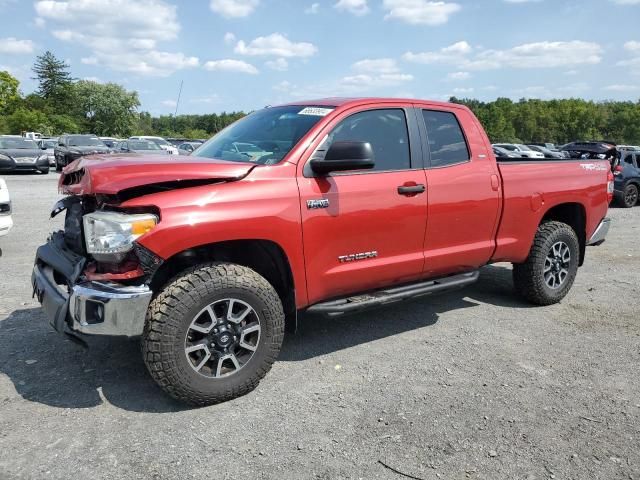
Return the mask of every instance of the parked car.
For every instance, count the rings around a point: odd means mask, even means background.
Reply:
[[[618,205],[626,208],[630,208],[637,205],[639,199],[640,185],[640,151],[636,152],[624,152],[619,163],[614,169],[614,197]]]
[[[559,151],[558,147],[553,143],[537,142],[533,142],[528,144],[531,148],[531,146],[536,146],[543,147],[549,150],[554,151]]]
[[[501,144],[495,144],[493,145],[512,152],[517,153],[520,157],[529,158],[544,158],[544,156],[541,152],[535,151],[523,144],[513,144],[503,143]]]
[[[611,160],[620,157],[615,144],[597,141],[579,141],[577,142],[572,142],[561,147],[561,150],[567,152],[571,158],[582,159],[606,159]]]
[[[24,171],[39,172],[45,174],[49,174],[49,161],[46,153],[44,153],[33,140],[17,136],[3,136],[0,136],[0,172],[11,172]]]
[[[153,154],[157,155],[160,154],[169,154],[169,152],[161,148],[157,143],[146,140],[124,140],[116,144],[115,151],[117,153],[137,153],[146,155]]]
[[[518,153],[512,152],[503,148],[495,146],[492,146],[492,148],[493,152],[496,157],[515,158],[522,158]]]
[[[179,153],[177,147],[171,145],[168,141],[161,137],[155,136],[133,136],[128,139],[133,140],[146,140],[155,142],[158,146],[172,154],[178,155]]]
[[[415,100],[337,98],[266,108],[252,113],[216,135],[180,163],[168,158],[83,158],[62,174],[60,186],[68,196],[56,204],[53,214],[66,210],[65,230],[53,234],[37,251],[31,282],[49,321],[61,333],[142,336],[142,352],[150,374],[167,393],[190,404],[205,405],[238,397],[256,386],[278,356],[286,323],[293,331],[298,310],[339,315],[422,295],[451,291],[477,281],[479,268],[492,262],[512,262],[515,290],[536,306],[557,303],[570,291],[587,246],[604,242],[609,226],[607,210],[613,191],[613,175],[606,160],[563,162],[562,173],[570,182],[558,181],[558,167],[553,160],[537,162],[520,158],[495,160],[488,137],[471,111],[462,105]],[[234,144],[253,145],[266,155],[258,157],[239,154]]]
[[[49,163],[49,167],[55,167],[55,157],[54,150],[58,143],[58,138],[47,138],[45,139],[41,139],[36,142],[37,144],[44,152],[47,156]]]
[[[640,146],[624,145],[617,145],[617,150],[621,152],[640,152]]]
[[[114,148],[116,144],[120,141],[116,138],[112,137],[99,137],[102,142],[108,147],[110,148]]]
[[[11,218],[12,209],[10,197],[8,188],[6,182],[0,178],[0,237],[7,235],[13,226],[12,216]]]
[[[72,134],[70,135],[64,135],[59,138],[58,146],[54,150],[56,171],[60,172],[67,165],[81,157],[86,155],[111,153],[111,149],[102,142],[97,136],[89,134]]]
[[[202,145],[202,142],[190,141],[189,142],[185,142],[179,145],[178,147],[179,155],[189,155],[200,146]]]
[[[558,159],[563,158],[568,158],[568,156],[565,156],[562,152],[558,151],[554,151],[549,149],[546,147],[535,145],[527,145],[533,150],[542,153],[545,158],[554,158]]]

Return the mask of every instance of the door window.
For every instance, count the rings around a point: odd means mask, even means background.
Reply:
[[[403,170],[411,168],[411,161],[407,123],[404,109],[381,109],[360,112],[352,115],[340,122],[331,132],[317,151],[326,151],[333,142],[340,141],[352,141],[369,142],[373,148],[375,165],[372,171],[384,171]]]
[[[450,112],[427,110],[422,110],[423,116],[426,126],[429,146],[431,167],[444,167],[450,165],[466,162],[470,160],[469,150],[459,123],[455,115]]]

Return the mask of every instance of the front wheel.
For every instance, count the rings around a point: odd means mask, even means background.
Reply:
[[[142,340],[143,356],[149,372],[156,382],[170,395],[189,404],[201,406],[222,402],[245,394],[254,389],[270,369],[280,350],[284,332],[284,315],[281,302],[274,288],[260,275],[247,267],[226,263],[212,263],[190,269],[172,280],[152,302],[149,308]]]
[[[549,221],[540,225],[536,234],[529,255],[523,264],[514,264],[513,271],[514,286],[518,294],[532,303],[539,305],[548,305],[556,303],[563,299],[572,287],[577,273],[579,262],[579,243],[576,233],[569,225],[554,221]]]

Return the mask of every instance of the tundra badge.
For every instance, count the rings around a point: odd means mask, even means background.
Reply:
[[[307,208],[309,209],[313,209],[328,208],[329,206],[329,200],[327,199],[318,199],[316,200],[307,200]]]
[[[376,258],[378,255],[378,251],[372,251],[360,253],[341,256],[338,257],[340,263],[345,263],[354,261],[359,260],[363,260],[372,258]]]

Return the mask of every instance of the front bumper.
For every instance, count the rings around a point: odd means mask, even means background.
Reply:
[[[80,282],[76,281],[84,263],[83,259],[68,251],[62,251],[59,239],[54,238],[39,248],[32,274],[33,290],[39,301],[50,324],[60,333],[75,332],[88,335],[133,336],[141,335],[144,327],[146,313],[153,292],[145,285],[128,286],[112,282],[100,282],[94,281]]]
[[[592,235],[587,242],[587,245],[594,246],[600,245],[604,242],[609,230],[611,221],[609,218],[605,217],[600,223]]]

